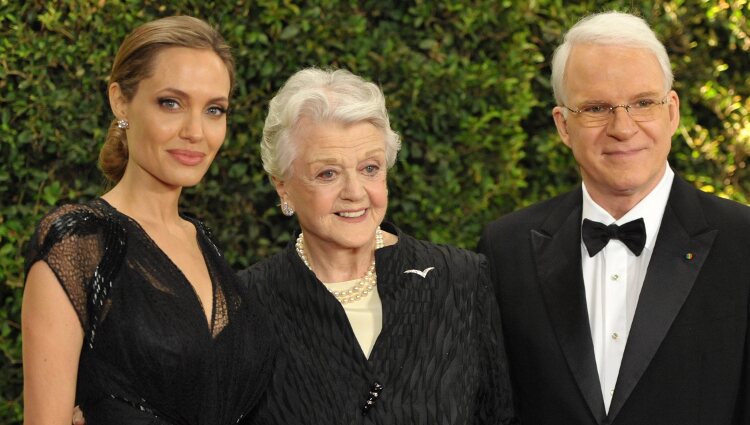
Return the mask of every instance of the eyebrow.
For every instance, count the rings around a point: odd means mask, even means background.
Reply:
[[[170,92],[175,94],[181,97],[190,98],[189,94],[179,89],[171,87],[167,87],[159,91],[162,92]],[[209,99],[208,103],[228,103],[228,99],[226,96],[214,97],[216,98]]]
[[[386,149],[381,148],[377,148],[367,152],[365,156],[366,157],[368,158],[373,156],[377,154],[383,152],[384,154],[385,150]]]
[[[333,164],[338,163],[338,159],[330,157],[332,158],[316,158],[308,162],[309,166],[310,165],[318,163],[329,164]]]
[[[335,164],[339,162],[339,158],[331,157],[325,158],[315,158],[307,163],[310,165],[318,163],[329,164]],[[369,151],[365,153],[365,158],[369,158],[377,154],[382,152],[384,153],[386,149],[380,148]]]
[[[634,98],[655,97],[659,96],[659,92],[652,91],[649,91],[645,92],[641,92],[632,97]]]
[[[631,97],[631,99],[637,99],[646,97],[646,98],[659,96],[659,92],[651,91],[647,91],[641,92]],[[581,105],[594,104],[609,104],[610,102],[598,99],[589,99],[591,100],[586,100],[580,103]]]

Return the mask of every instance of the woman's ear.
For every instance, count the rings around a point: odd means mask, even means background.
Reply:
[[[282,213],[286,216],[290,216],[294,215],[295,210],[293,202],[289,198],[288,193],[286,190],[285,181],[280,178],[273,176],[272,181],[280,200],[280,205]]]
[[[110,106],[113,113],[118,119],[127,119],[126,107],[128,103],[118,83],[113,83],[109,85],[108,92]]]
[[[277,193],[280,199],[284,200],[284,198],[286,195],[286,191],[285,184],[284,180],[281,179],[275,176],[272,176],[271,179]]]

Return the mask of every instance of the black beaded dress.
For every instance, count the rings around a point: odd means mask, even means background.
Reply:
[[[213,242],[207,229],[200,221],[187,217],[196,227],[198,242],[208,268],[213,287],[213,313],[209,326],[201,302],[190,283],[178,268],[135,221],[120,213],[101,198],[85,204],[63,206],[48,214],[41,222],[31,242],[27,257],[26,272],[37,261],[45,261],[60,281],[78,315],[85,333],[79,364],[76,402],[83,410],[87,425],[114,424],[224,425],[237,422],[251,411],[263,395],[272,371],[272,360],[276,345],[268,329],[268,319],[253,297],[248,297],[238,285],[235,275]]]

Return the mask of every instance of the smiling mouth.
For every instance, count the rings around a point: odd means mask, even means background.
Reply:
[[[184,165],[188,166],[192,166],[200,164],[203,160],[206,155],[200,152],[193,151],[180,149],[174,149],[168,151],[177,161]]]
[[[346,218],[356,218],[360,217],[364,215],[366,211],[365,209],[361,210],[352,212],[340,212],[335,214],[339,216]]]
[[[645,149],[640,148],[636,148],[636,149],[625,150],[621,151],[616,151],[606,152],[605,155],[616,156],[624,156],[633,155],[639,153]]]

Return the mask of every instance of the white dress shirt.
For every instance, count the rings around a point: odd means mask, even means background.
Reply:
[[[646,241],[644,249],[640,256],[635,256],[621,241],[613,239],[596,255],[590,258],[585,245],[581,241],[582,267],[589,320],[599,378],[606,410],[608,411],[611,402],[628,336],[666,205],[675,174],[667,164],[665,173],[661,180],[649,194],[621,218],[617,220],[592,200],[584,183],[582,218],[600,222],[606,225],[614,223],[620,225],[643,217],[646,231]]]

